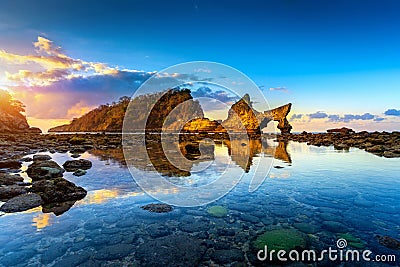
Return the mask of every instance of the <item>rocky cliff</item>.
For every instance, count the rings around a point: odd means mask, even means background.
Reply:
[[[262,128],[266,126],[268,122],[274,120],[279,122],[278,127],[282,133],[290,133],[291,127],[286,117],[290,111],[291,105],[290,103],[269,111],[261,112],[254,109],[250,100],[250,96],[247,94],[230,108],[227,119],[221,123],[217,121],[213,121],[205,118],[200,103],[192,98],[190,90],[186,89],[182,89],[147,95],[142,95],[132,100],[130,105],[130,109],[126,112],[130,99],[126,97],[121,98],[119,102],[112,105],[103,105],[91,111],[80,118],[73,120],[70,124],[52,128],[48,132],[121,132],[125,116],[125,122],[130,122],[125,125],[125,130],[134,132],[143,130],[156,132],[172,130],[170,131],[197,132],[225,132],[230,131],[237,132],[260,133]]]
[[[9,93],[4,90],[0,90],[0,133],[41,133],[41,129],[33,127],[31,128],[28,123],[25,115],[23,115],[24,109],[24,105],[20,101],[13,99]]]
[[[79,118],[75,119],[69,124],[55,127],[50,129],[49,132],[121,132],[124,121],[124,117],[126,114],[126,121],[125,130],[134,132],[144,130],[144,126],[148,131],[158,131],[163,127],[168,130],[173,130],[180,129],[189,117],[204,117],[202,109],[198,101],[193,100],[189,90],[185,89],[181,90],[170,90],[165,92],[139,96],[132,100],[129,112],[125,113],[131,100],[127,97],[122,97],[119,102],[111,105],[102,105]],[[149,107],[152,107],[151,111],[149,116]]]

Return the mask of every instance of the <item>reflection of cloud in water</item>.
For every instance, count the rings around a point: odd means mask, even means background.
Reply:
[[[33,224],[31,225],[36,226],[37,231],[39,231],[44,228],[51,225],[52,223],[52,218],[54,215],[50,213],[38,213],[32,220]]]
[[[275,178],[282,179],[286,179],[291,177],[291,173],[288,171],[283,171],[285,172],[275,173],[277,172],[272,172],[269,174],[269,178],[273,179]]]

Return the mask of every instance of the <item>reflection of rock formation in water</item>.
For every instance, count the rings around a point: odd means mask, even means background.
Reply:
[[[125,167],[126,165],[125,159],[122,148],[115,148],[111,149],[103,149],[102,150],[98,149],[93,149],[89,151],[89,153],[97,157],[99,160],[104,161],[111,161],[112,163],[116,163],[121,167]]]
[[[157,134],[150,134],[146,136],[145,145],[140,142],[135,142],[133,139],[129,146],[124,147],[127,164],[141,170],[150,171],[154,169],[161,174],[167,176],[189,176],[191,175],[190,171],[194,164],[204,161],[212,160],[214,157],[214,146],[206,143],[200,143],[200,140],[181,140],[179,141],[172,138],[164,137],[167,139],[162,142],[161,135]],[[182,159],[182,154],[184,158]]]
[[[260,139],[250,139],[248,140],[240,138],[241,139],[232,139],[230,140],[224,140],[223,142],[228,148],[228,152],[234,162],[247,172],[249,171],[252,164],[253,157],[257,155],[262,152],[263,144]]]
[[[279,141],[277,146],[269,146],[264,148],[263,152],[266,154],[270,155],[279,160],[281,160],[285,162],[290,163],[292,162],[290,155],[287,151],[287,147],[288,143],[287,142]]]
[[[287,151],[287,143],[283,142],[279,142],[278,146],[268,146],[266,142],[259,139],[248,139],[250,140],[242,139],[232,139],[230,140],[224,140],[223,142],[228,148],[229,154],[234,162],[247,172],[249,171],[253,163],[253,158],[261,153],[269,155],[275,158],[286,162],[291,163],[291,158]]]

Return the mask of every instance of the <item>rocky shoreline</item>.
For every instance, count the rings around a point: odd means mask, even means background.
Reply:
[[[92,167],[91,162],[83,159],[78,159],[83,152],[90,151],[107,151],[111,149],[122,150],[122,134],[101,134],[52,134],[48,135],[30,134],[6,134],[0,135],[0,201],[6,202],[0,209],[4,212],[16,212],[25,210],[42,205],[43,211],[58,214],[65,212],[78,200],[86,196],[86,190],[66,180],[63,176],[64,171],[71,172],[76,176],[85,175],[87,169]],[[392,158],[400,157],[400,132],[363,132],[355,133],[351,131],[341,131],[337,132],[319,133],[281,134],[277,135],[264,133],[263,138],[272,138],[281,143],[286,143],[290,141],[305,142],[309,145],[320,146],[332,146],[337,150],[349,150],[352,146],[381,157]],[[207,134],[203,133],[198,135],[182,135],[180,142],[194,142],[199,139],[208,138],[215,140],[228,140],[229,136],[222,134]],[[69,153],[73,159],[64,163],[62,167],[52,160],[50,155],[35,155],[32,159],[25,156],[44,152],[57,153]],[[18,174],[23,162],[32,162],[26,171],[32,181],[27,182]],[[261,135],[252,134],[251,138],[261,138]],[[121,161],[125,161],[122,156]]]
[[[348,150],[352,147],[362,149],[375,155],[387,158],[395,158],[400,157],[400,132],[394,132],[390,133],[386,132],[367,132],[365,131],[356,133],[351,131],[347,132],[343,131],[344,132],[332,133],[311,133],[303,132],[299,134],[291,134],[272,136],[269,138],[275,137],[279,141],[285,141],[306,142],[307,145],[322,146],[333,146],[337,150]]]

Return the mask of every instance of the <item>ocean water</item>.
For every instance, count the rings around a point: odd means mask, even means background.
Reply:
[[[67,172],[63,177],[88,190],[88,195],[82,200],[78,201],[66,212],[58,216],[51,213],[43,213],[40,207],[25,212],[0,215],[0,266],[145,266],[169,265],[182,266],[200,265],[207,266],[230,266],[230,262],[239,262],[243,266],[268,264],[255,259],[251,243],[265,231],[277,229],[294,229],[303,233],[307,240],[307,247],[320,251],[329,247],[336,248],[336,240],[345,233],[357,238],[373,255],[395,255],[398,261],[385,263],[371,262],[352,262],[326,261],[311,263],[318,266],[398,266],[400,262],[400,251],[380,245],[375,235],[388,236],[400,240],[400,194],[399,159],[382,158],[351,147],[350,151],[338,151],[330,147],[318,147],[292,142],[281,145],[270,140],[265,144],[251,146],[250,160],[244,162],[237,156],[233,158],[231,149],[223,142],[217,144],[214,153],[219,162],[232,160],[231,175],[242,175],[240,182],[228,193],[214,202],[196,207],[174,207],[173,212],[157,214],[141,209],[143,205],[160,202],[147,194],[136,184],[124,162],[122,150],[90,151],[80,156],[93,162],[93,166],[84,176],[76,177]],[[204,165],[201,171],[182,176],[165,166],[166,178],[174,184],[199,187],[215,181],[223,166],[205,158],[203,163],[196,164],[193,168]],[[254,166],[273,164],[266,178],[255,192],[249,192],[249,185],[255,171]],[[227,208],[227,215],[221,218],[212,216],[206,211],[215,204]],[[174,196],[179,192],[155,187],[153,195]],[[70,154],[50,154],[60,165],[70,158]],[[297,267],[304,263],[289,263]],[[23,171],[29,163],[24,163]]]

